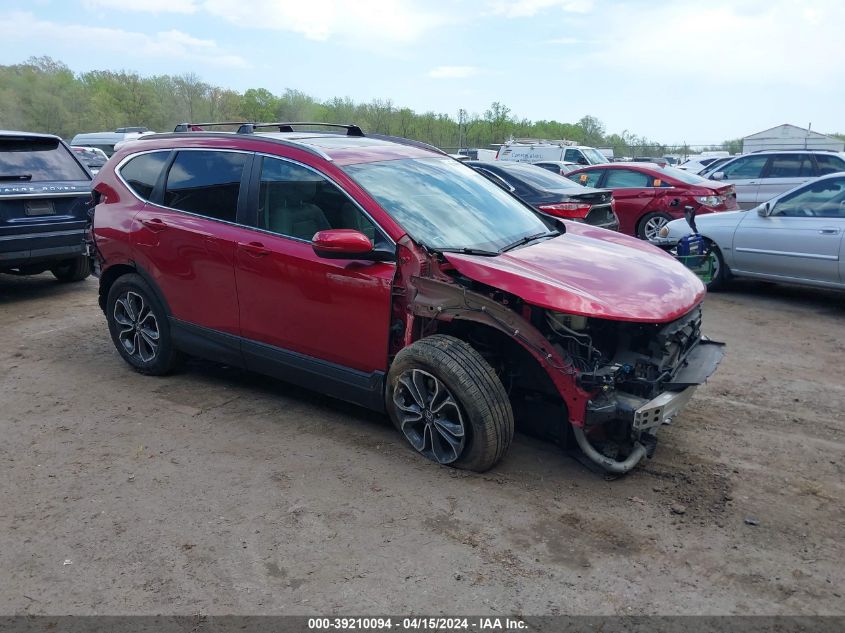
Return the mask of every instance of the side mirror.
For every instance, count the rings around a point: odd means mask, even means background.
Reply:
[[[711,175],[711,179],[714,180],[719,181],[724,180],[725,176],[724,172],[720,171],[717,171]]]
[[[758,207],[758,215],[761,217],[765,217],[769,215],[770,213],[770,206],[768,202]]]
[[[317,232],[312,239],[312,249],[320,257],[328,259],[374,259],[373,255],[380,252],[374,250],[372,240],[359,231],[351,229],[331,229]]]

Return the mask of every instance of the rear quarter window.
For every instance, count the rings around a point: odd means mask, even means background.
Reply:
[[[89,174],[76,160],[68,149],[57,139],[44,138],[7,137],[0,139],[0,181],[31,182],[50,182],[90,180]]]
[[[119,173],[133,192],[144,200],[149,200],[162,169],[170,154],[169,150],[165,151],[142,154],[131,159],[120,168]]]

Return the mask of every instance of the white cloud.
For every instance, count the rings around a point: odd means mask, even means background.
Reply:
[[[555,8],[566,12],[577,13],[589,13],[593,7],[593,0],[492,0],[490,4],[492,13],[510,18],[517,17],[531,17],[546,10]]]
[[[296,32],[312,40],[324,41],[335,38],[354,41],[360,44],[380,47],[383,42],[404,43],[416,41],[427,31],[443,23],[445,19],[440,12],[431,11],[427,7],[412,0],[358,0],[354,2],[342,0],[254,0],[247,2],[240,0],[203,0],[203,8],[210,13],[239,26]]]
[[[838,0],[816,0],[810,10],[799,0],[712,0],[706,5],[690,0],[677,0],[670,4],[620,6],[608,14],[599,51],[582,61],[588,66],[598,62],[618,70],[645,72],[649,76],[680,79],[712,86],[714,96],[731,100],[731,94],[719,92],[728,85],[768,85],[767,95],[761,94],[761,107],[765,108],[765,99],[776,95],[777,86],[803,84],[818,87],[826,82],[843,81],[842,61],[845,57],[845,42],[840,29],[845,21],[845,4]],[[801,99],[800,94],[783,95],[786,99]]]
[[[192,14],[196,12],[198,8],[196,0],[83,0],[83,4],[86,8],[93,9],[99,9],[120,10],[138,12],[161,13],[171,13]]]
[[[428,77],[436,79],[461,79],[470,77],[479,74],[479,68],[471,66],[440,66],[428,71]]]
[[[106,60],[110,51],[145,58],[149,57],[188,61],[221,67],[248,67],[246,60],[220,48],[214,40],[200,39],[178,30],[164,31],[150,34],[111,28],[69,24],[61,24],[40,20],[30,13],[13,11],[0,25],[0,37],[8,42],[22,42],[29,45],[34,41],[60,47],[69,46],[78,47],[80,42],[91,42]],[[18,27],[22,24],[26,24],[26,30]]]
[[[581,44],[585,42],[585,40],[573,37],[559,37],[546,40],[546,43],[550,44],[561,45],[572,45]]]

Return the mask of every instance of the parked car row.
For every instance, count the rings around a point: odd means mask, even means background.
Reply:
[[[753,209],[695,218],[696,230],[712,247],[713,268],[708,285],[709,289],[718,289],[732,277],[747,277],[787,283],[797,283],[845,290],[845,183],[845,170],[822,176],[779,195]],[[661,229],[658,241],[671,248],[692,231],[686,220],[676,220]]]
[[[692,229],[677,217],[696,209],[702,238],[712,245],[720,283],[731,274],[756,274],[746,262],[773,252],[823,265],[830,279],[844,279],[842,245],[845,173],[823,178],[754,212],[737,211],[734,185],[651,163],[585,164],[567,174],[517,161],[459,161],[428,145],[406,139],[366,134],[355,125],[241,123],[237,133],[208,132],[215,125],[184,123],[172,134],[149,134],[119,148],[93,180],[77,155],[55,136],[14,133],[0,136],[0,270],[20,274],[50,270],[61,280],[83,279],[91,265],[99,279],[99,298],[115,348],[129,365],[143,374],[162,375],[174,370],[185,355],[194,355],[267,374],[388,414],[413,450],[441,464],[481,471],[493,466],[508,449],[516,422],[550,439],[573,443],[598,467],[615,474],[626,472],[655,450],[659,426],[672,420],[719,364],[723,348],[702,336],[703,283],[670,254],[632,235],[663,241],[667,250]],[[828,239],[823,250],[811,251],[788,242],[813,232]],[[91,198],[89,245],[83,240]],[[774,229],[793,232],[779,242]],[[312,131],[323,125],[340,132]]]

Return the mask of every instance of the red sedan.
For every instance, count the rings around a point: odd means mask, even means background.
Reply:
[[[581,185],[612,190],[615,201],[615,210],[619,220],[619,232],[650,240],[656,238],[661,228],[671,220],[684,217],[684,207],[689,205],[695,208],[698,215],[738,209],[734,185],[708,180],[700,176],[670,167],[661,167],[652,163],[636,163],[632,162],[589,166],[572,171],[566,176]]]

